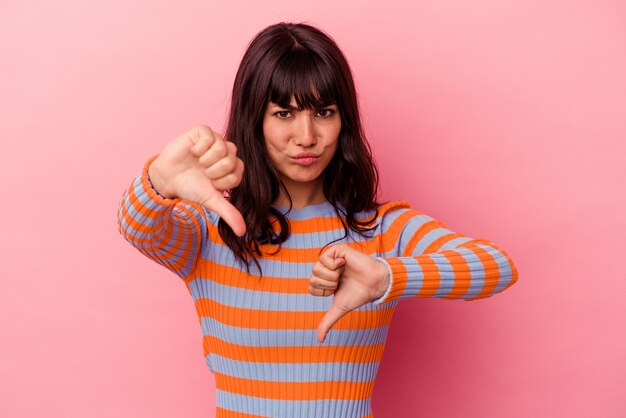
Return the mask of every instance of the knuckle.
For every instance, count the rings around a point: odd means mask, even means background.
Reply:
[[[207,153],[203,153],[199,158],[198,161],[201,165],[205,166],[205,167],[209,165],[210,159],[209,155]]]
[[[318,263],[312,268],[312,272],[315,276],[319,276],[321,273],[321,269]]]
[[[192,129],[192,133],[193,133],[199,136],[203,136],[211,133],[212,132],[210,128],[207,125],[201,124],[196,126]]]
[[[225,170],[225,171],[230,172],[234,171],[236,167],[236,161],[230,158],[225,158],[227,159],[223,159],[222,165]]]
[[[224,142],[222,141],[216,141],[215,145],[217,146],[216,151],[220,158],[225,158],[229,155],[228,150]]]

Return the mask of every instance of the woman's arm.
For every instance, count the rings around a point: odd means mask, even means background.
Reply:
[[[431,297],[452,299],[475,300],[489,297],[505,290],[518,280],[518,272],[512,260],[507,253],[491,241],[484,239],[474,239],[447,229],[445,225],[429,216],[411,209],[399,209],[405,212],[400,217],[394,218],[396,223],[403,218],[404,225],[399,228],[400,233],[392,246],[393,250],[377,259],[385,264],[389,273],[389,284],[386,292],[371,303],[380,304],[394,300],[414,297],[427,298]],[[392,238],[387,234],[383,234],[386,239]]]
[[[324,251],[313,267],[309,283],[309,293],[315,296],[327,297],[334,294],[332,305],[322,318],[318,326],[317,337],[322,344],[328,332],[335,323],[348,313],[369,302],[376,305],[400,299],[416,297],[428,298],[432,297],[454,299],[472,300],[489,297],[506,289],[517,281],[517,270],[509,256],[492,242],[484,239],[475,239],[450,231],[442,223],[409,208],[407,202],[393,202],[381,206],[379,212],[380,235],[363,245],[335,244]],[[376,253],[372,254],[366,246],[376,244]]]
[[[207,214],[201,205],[178,198],[168,199],[160,195],[151,183],[148,173],[148,169],[151,163],[157,156],[152,156],[124,194],[118,207],[118,228],[123,237],[142,253],[158,263],[168,268],[182,278],[190,274],[197,259],[201,246],[207,239]]]
[[[192,272],[202,245],[207,241],[207,226],[216,226],[220,216],[238,236],[244,235],[246,228],[242,215],[233,205],[224,198],[224,191],[239,186],[243,172],[243,163],[236,155],[236,147],[205,125],[199,125],[168,143],[160,154],[150,159],[125,193],[118,207],[119,232],[134,246],[147,256],[184,278]]]

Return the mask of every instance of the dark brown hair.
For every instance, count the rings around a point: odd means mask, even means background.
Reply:
[[[232,99],[225,137],[236,144],[238,157],[244,162],[245,171],[240,185],[229,191],[230,201],[243,215],[248,230],[243,237],[237,237],[229,226],[220,218],[218,226],[221,237],[250,272],[249,259],[253,260],[261,272],[261,267],[256,257],[262,255],[259,244],[275,244],[280,252],[281,245],[290,235],[289,222],[273,205],[282,189],[292,206],[291,197],[272,164],[266,149],[263,131],[263,118],[267,103],[271,101],[287,109],[293,96],[299,109],[318,109],[333,103],[337,105],[341,119],[341,126],[336,153],[324,172],[323,193],[336,211],[344,227],[346,237],[349,228],[364,237],[375,228],[367,228],[378,215],[377,193],[378,189],[378,172],[361,125],[355,87],[347,60],[332,38],[316,28],[306,24],[278,23],[263,29],[250,43],[243,57],[234,82]],[[355,214],[365,210],[375,210],[374,218],[361,220],[355,218]],[[271,223],[272,215],[279,226],[276,232]]]

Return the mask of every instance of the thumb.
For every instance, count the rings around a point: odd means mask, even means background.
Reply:
[[[318,340],[322,344],[325,340],[326,336],[328,332],[336,322],[348,313],[349,313],[349,310],[342,309],[336,306],[333,300],[333,304],[323,317],[318,326],[317,334]]]
[[[208,209],[218,214],[232,229],[236,235],[240,237],[244,235],[246,231],[246,226],[243,217],[239,211],[219,193],[211,195],[203,205]]]

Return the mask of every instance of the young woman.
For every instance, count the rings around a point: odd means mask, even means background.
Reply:
[[[378,174],[361,126],[354,84],[346,58],[329,36],[309,25],[280,23],[264,29],[252,40],[243,58],[235,80],[225,138],[205,125],[198,126],[170,142],[160,154],[149,159],[124,195],[119,207],[119,231],[134,247],[184,280],[193,298],[200,319],[207,365],[215,375],[217,391],[217,417],[271,416],[344,417],[372,416],[370,400],[391,317],[400,299],[432,297],[471,300],[489,297],[510,287],[517,279],[517,270],[508,255],[489,240],[471,238],[448,230],[445,225],[403,202],[377,203]]]

